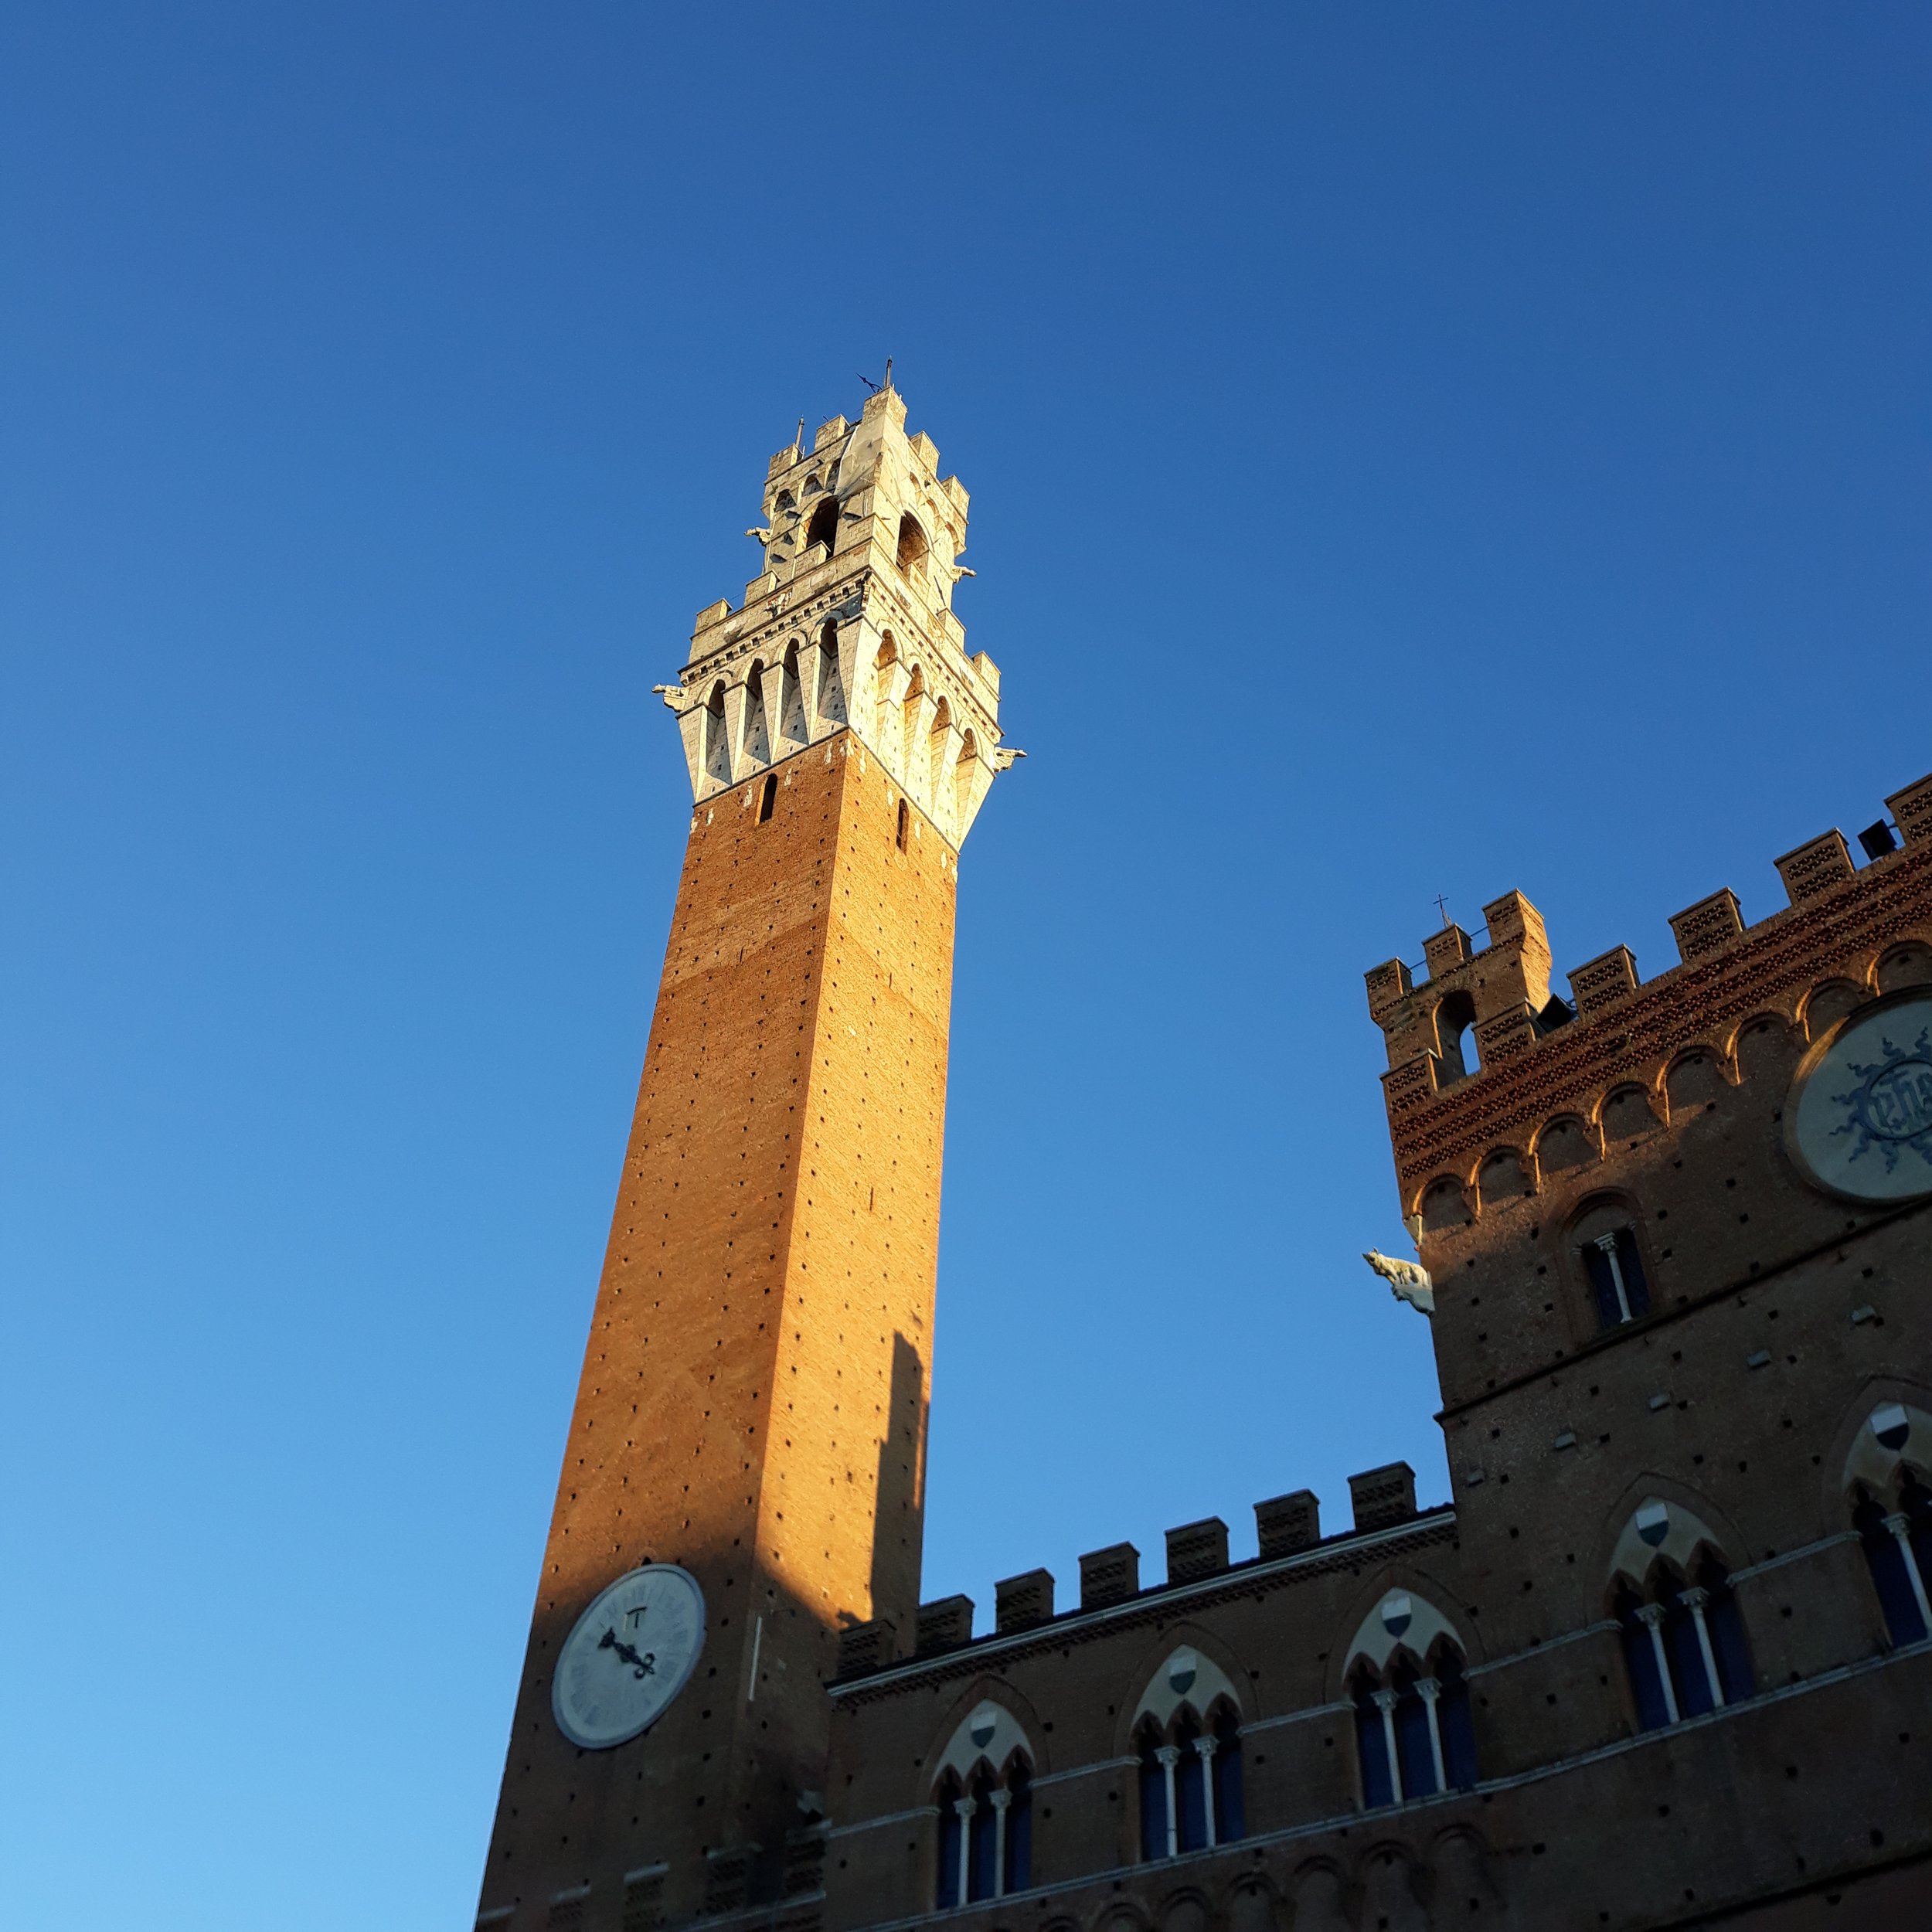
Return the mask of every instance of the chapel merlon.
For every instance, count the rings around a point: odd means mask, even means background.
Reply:
[[[1463,927],[1450,921],[1423,942],[1427,978],[1418,986],[1401,959],[1388,960],[1365,975],[1371,1015],[1384,1030],[1391,1069],[1427,1055],[1434,1063],[1437,1088],[1463,1078],[1467,1070],[1461,1043],[1465,1032],[1474,1028],[1479,1056],[1485,1063],[1515,1039],[1533,1037],[1549,1009],[1551,955],[1543,918],[1524,895],[1513,890],[1483,908],[1488,943],[1478,950]]]

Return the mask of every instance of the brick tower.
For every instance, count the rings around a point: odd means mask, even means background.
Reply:
[[[680,683],[662,691],[678,718],[696,801],[648,1047],[543,1568],[478,1920],[508,1932],[634,1932],[779,1896],[788,1840],[818,1812],[839,1633],[865,1624],[884,1661],[910,1645],[918,1594],[957,852],[992,779],[1017,754],[997,750],[998,671],[984,654],[968,658],[951,604],[968,499],[889,387],[870,398],[857,425],[837,417],[770,460],[764,488],[764,567],[736,610],[722,600],[700,612]],[[638,1734],[580,1744],[562,1728],[575,1697],[590,1711],[573,1729],[621,1723],[624,1696],[660,1697],[683,1670],[689,1678]],[[671,1611],[622,1580],[649,1565],[654,1588],[676,1587],[682,1631],[646,1648]]]

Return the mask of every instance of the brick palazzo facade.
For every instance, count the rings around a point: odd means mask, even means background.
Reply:
[[[968,501],[890,389],[772,459],[766,487],[766,573],[700,617],[675,710],[698,803],[539,1592],[477,1923],[496,1932],[638,1932],[692,1924],[814,1932],[925,1923],[1009,1932],[1417,1932],[1452,1927],[1920,1928],[1932,1917],[1932,777],[1893,795],[1858,864],[1834,832],[1778,860],[1790,906],[1747,930],[1726,891],[1673,919],[1680,962],[1645,982],[1624,947],[1575,969],[1556,998],[1542,919],[1516,893],[1488,906],[1483,944],[1451,925],[1427,941],[1425,979],[1393,960],[1369,973],[1400,1194],[1430,1281],[1401,1286],[1432,1312],[1454,1502],[1420,1512],[1403,1464],[1351,1478],[1351,1526],[1327,1536],[1306,1491],[1257,1504],[1258,1557],[1233,1564],[1216,1519],[1168,1532],[1164,1582],[1143,1587],[1131,1545],[1083,1556],[1074,1608],[1042,1570],[997,1584],[994,1633],[975,1640],[969,1600],[917,1601],[957,855],[997,771],[998,675],[951,611]]]

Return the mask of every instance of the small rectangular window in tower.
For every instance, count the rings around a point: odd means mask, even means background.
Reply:
[[[896,842],[897,849],[903,853],[907,850],[909,832],[909,811],[906,802],[902,798],[897,806]]]
[[[757,821],[762,824],[769,821],[773,815],[777,782],[775,774],[768,774],[764,782]]]

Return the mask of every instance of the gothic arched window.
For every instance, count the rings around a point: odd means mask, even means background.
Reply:
[[[808,525],[804,545],[808,551],[815,546],[822,546],[828,556],[835,546],[839,515],[837,498],[828,496],[820,502],[813,510]]]
[[[1476,1775],[1474,1733],[1461,1655],[1446,1636],[1438,1640],[1422,1665],[1404,1649],[1396,1649],[1379,1671],[1366,1655],[1359,1658],[1349,1681],[1354,1706],[1364,1808],[1410,1801],[1474,1784]]]
[[[926,532],[917,517],[907,512],[902,517],[898,532],[896,560],[900,570],[910,577],[921,576],[930,548]]]
[[[1917,1642],[1932,1633],[1932,1605],[1927,1604],[1928,1576],[1932,1576],[1932,1495],[1910,1471],[1900,1467],[1883,1499],[1860,1485],[1852,1514],[1889,1632],[1895,1644]]]
[[[1142,1859],[1148,1861],[1170,1855],[1174,1848],[1169,1835],[1168,1770],[1162,1760],[1162,1741],[1161,1730],[1151,1718],[1143,1724],[1138,1738],[1139,1808]]]
[[[982,1758],[964,1784],[951,1770],[942,1778],[934,1796],[940,1818],[936,1903],[940,1910],[1002,1897],[1028,1887],[1031,1882],[1031,1766],[1023,1752],[1015,1750],[998,1774]]]
[[[709,776],[727,782],[731,776],[731,755],[726,723],[724,685],[721,680],[714,685],[707,701],[702,725],[704,737],[704,767]]]
[[[1641,1592],[1624,1579],[1613,1604],[1623,1632],[1623,1646],[1640,1724],[1645,1729],[1660,1728],[1741,1701],[1752,1695],[1756,1687],[1743,1628],[1726,1567],[1715,1553],[1706,1549],[1699,1557],[1688,1580],[1662,1560],[1654,1566]]]
[[[1137,1733],[1142,1858],[1149,1861],[1235,1842],[1246,1834],[1238,1713],[1225,1700],[1216,1704],[1206,1723],[1184,1702],[1164,1728],[1150,1715]]]

